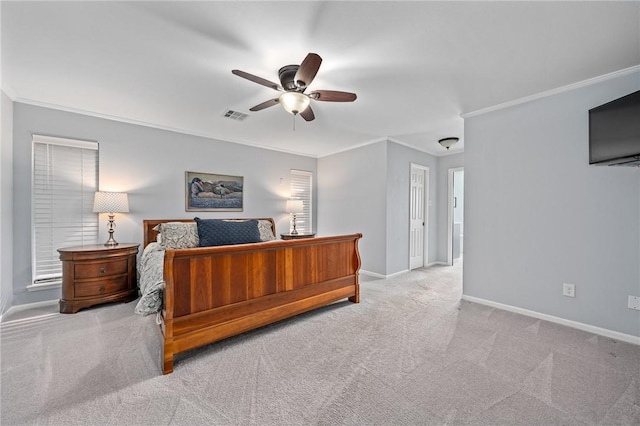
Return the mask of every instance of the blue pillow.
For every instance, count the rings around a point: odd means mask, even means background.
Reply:
[[[195,217],[199,239],[199,243],[200,247],[227,245],[250,243],[261,242],[259,230],[257,221],[227,221],[215,219],[202,219]]]

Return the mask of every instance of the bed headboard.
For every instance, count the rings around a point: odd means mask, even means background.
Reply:
[[[154,220],[148,219],[143,221],[143,229],[144,235],[143,239],[145,248],[149,243],[157,241],[156,240],[158,232],[153,230],[154,227],[161,223],[172,222],[193,222],[193,219],[152,219]],[[272,218],[220,218],[220,220],[266,220],[270,222],[271,226],[274,236],[277,236],[276,232],[275,223]]]

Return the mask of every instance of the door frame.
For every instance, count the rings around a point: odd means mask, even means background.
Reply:
[[[430,174],[429,167],[416,163],[411,162],[410,165],[409,190],[409,195],[411,192],[411,172],[413,168],[421,169],[424,174],[423,197],[424,207],[423,205],[424,217],[423,250],[423,267],[430,265],[428,261],[429,249],[428,239],[429,237],[429,207],[431,203],[429,198],[430,190]],[[408,228],[409,236],[408,243],[409,241],[409,247],[408,270],[411,270],[411,195],[408,201],[410,201],[409,210],[409,224]]]
[[[453,228],[454,224],[453,219],[454,197],[454,172],[464,171],[464,167],[456,167],[454,168],[448,168],[448,191],[447,196],[448,202],[447,225],[447,231],[448,229],[447,238],[447,264],[451,266],[453,263]]]

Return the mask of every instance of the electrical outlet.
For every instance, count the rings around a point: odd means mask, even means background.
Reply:
[[[640,297],[636,296],[633,296],[629,295],[628,298],[628,308],[631,309],[636,310],[640,310]]]
[[[563,295],[569,297],[575,297],[575,284],[565,283],[563,283]]]

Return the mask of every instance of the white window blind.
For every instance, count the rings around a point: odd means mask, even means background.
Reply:
[[[294,170],[290,170],[290,199],[303,200],[303,212],[296,215],[296,227],[299,233],[312,233],[312,210],[312,178],[313,174],[307,171]]]
[[[61,265],[57,248],[96,243],[98,238],[98,214],[92,212],[94,194],[98,187],[98,143],[43,136],[33,134],[33,185],[32,189],[33,253],[33,287],[41,285],[50,285],[61,281]]]

